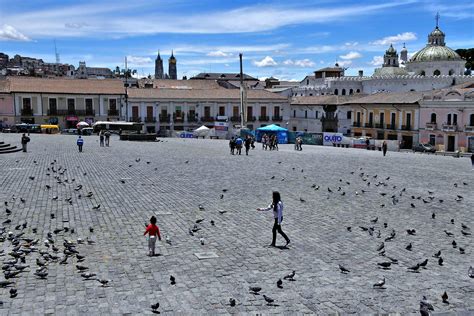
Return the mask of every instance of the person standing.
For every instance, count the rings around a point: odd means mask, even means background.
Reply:
[[[106,130],[105,135],[105,144],[108,148],[109,146],[110,139],[111,133],[107,130]]]
[[[290,242],[290,240],[286,234],[282,231],[281,227],[281,223],[283,220],[283,203],[281,200],[280,193],[275,190],[272,194],[272,203],[266,208],[257,208],[257,211],[264,211],[273,210],[274,224],[272,230],[272,243],[268,246],[275,247],[276,245],[276,233],[278,232],[286,241],[285,248]]]
[[[234,155],[235,147],[235,141],[234,137],[231,137],[230,142],[229,140],[229,144],[231,155]]]
[[[100,147],[104,147],[104,132],[101,130],[99,133],[100,143]]]
[[[474,153],[472,153],[471,158],[470,156],[472,166],[472,170],[474,170]]]
[[[250,149],[251,143],[251,139],[249,135],[247,135],[247,136],[244,143],[246,154],[247,156],[248,154]]]
[[[240,155],[241,155],[241,151],[243,143],[243,141],[241,137],[238,137],[235,141],[236,148],[237,150],[237,154]]]
[[[156,241],[157,237],[161,242],[161,237],[159,228],[156,224],[157,220],[155,216],[151,216],[150,223],[146,228],[144,235],[148,234],[149,236],[148,244],[149,252],[149,256],[154,256],[155,254],[155,249]]]
[[[21,139],[21,141],[23,152],[27,152],[27,143],[30,142],[30,139],[24,132]]]
[[[83,138],[79,135],[77,141],[77,145],[80,153],[81,151],[82,153],[82,150],[84,142]]]
[[[382,146],[383,156],[386,156],[387,150],[387,142],[385,141],[384,140]]]

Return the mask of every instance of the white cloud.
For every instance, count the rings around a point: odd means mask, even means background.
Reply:
[[[344,61],[340,61],[336,62],[338,63],[340,67],[347,67],[351,65],[352,64],[352,60],[346,60]]]
[[[0,30],[0,40],[9,40],[26,41],[30,41],[30,38],[20,32],[10,25],[4,24],[2,28]]]
[[[127,62],[131,64],[132,65],[145,65],[150,64],[154,61],[149,57],[133,56],[127,56]]]
[[[308,59],[296,60],[286,59],[288,60],[283,61],[283,64],[287,66],[307,67],[314,67],[315,65],[316,64],[312,61]]]
[[[253,64],[258,67],[272,67],[277,65],[277,64],[273,58],[269,56],[267,56],[260,61],[253,61]]]
[[[214,57],[227,57],[232,56],[232,53],[227,53],[220,50],[216,50],[218,51],[212,51],[207,54],[207,56]]]
[[[388,36],[378,40],[371,42],[371,44],[376,45],[386,45],[393,44],[401,42],[412,41],[417,39],[417,37],[415,33],[411,32],[406,32],[392,36]]]
[[[348,46],[357,46],[360,44],[357,42],[347,42],[343,45]]]
[[[360,58],[363,56],[358,52],[352,51],[344,55],[338,56],[341,58],[345,60],[351,60]]]
[[[384,60],[383,56],[374,56],[372,60],[372,61],[368,62],[372,65],[375,66],[379,66],[383,65]]]
[[[88,24],[86,23],[82,23],[82,22],[80,23],[66,23],[65,26],[67,28],[78,29],[88,26]]]

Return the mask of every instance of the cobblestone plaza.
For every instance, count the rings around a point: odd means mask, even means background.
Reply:
[[[159,311],[163,314],[334,314],[419,313],[420,301],[424,295],[434,307],[433,314],[474,315],[474,280],[468,276],[469,267],[474,265],[473,238],[474,175],[468,159],[420,154],[389,152],[385,158],[377,151],[303,145],[303,151],[293,151],[293,145],[280,145],[280,151],[263,151],[259,145],[246,156],[230,156],[226,140],[164,139],[154,143],[123,142],[112,136],[111,147],[99,147],[98,136],[85,137],[84,152],[78,153],[75,136],[32,134],[27,153],[0,154],[0,220],[4,229],[0,261],[11,261],[13,245],[7,233],[23,234],[19,239],[23,250],[30,239],[39,239],[36,250],[24,255],[28,269],[7,280],[15,283],[0,289],[0,315],[56,314],[61,315],[152,314],[151,304],[160,303]],[[273,189],[280,191],[285,206],[282,227],[291,240],[289,247],[269,247],[273,222],[272,212],[259,212],[255,209],[270,204]],[[156,248],[160,256],[148,257],[144,226],[152,215],[156,215],[163,239]],[[77,244],[75,248],[85,258],[81,263],[73,254],[62,264],[65,239]],[[100,279],[111,280],[105,287],[95,280],[84,280],[76,265],[85,266]],[[37,258],[46,263],[48,275],[45,279],[36,276]],[[20,134],[1,134],[0,141],[19,145]],[[429,263],[415,272],[407,269],[426,259]],[[384,277],[386,285],[380,290],[372,286]],[[377,263],[392,261],[390,269],[382,269]],[[432,256],[439,251],[443,260],[443,266]],[[440,296],[447,291],[449,304],[443,303]],[[262,288],[259,294],[249,293],[252,286]],[[282,278],[294,270],[293,282]],[[16,298],[9,298],[12,287],[18,290]],[[284,240],[278,235],[277,246],[284,246]],[[170,285],[170,274],[176,278],[176,285]],[[275,300],[268,305],[262,294]],[[342,274],[339,264],[351,271]],[[283,279],[282,289],[276,286],[278,279]],[[229,305],[230,297],[236,300],[236,306]],[[49,261],[44,260],[46,250],[51,255]],[[416,229],[416,234],[407,234],[407,229]],[[396,237],[386,241],[394,229]],[[194,237],[188,232],[196,226]],[[45,244],[50,232],[52,241]]]

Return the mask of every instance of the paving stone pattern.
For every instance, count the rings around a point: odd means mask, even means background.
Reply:
[[[303,146],[303,151],[293,151],[293,145],[281,145],[278,152],[263,151],[259,145],[246,156],[230,156],[226,141],[167,139],[154,143],[122,142],[112,136],[111,147],[100,148],[97,136],[85,137],[84,153],[77,152],[76,137],[67,135],[32,135],[28,153],[16,153],[0,156],[0,221],[12,220],[11,224],[3,224],[7,232],[25,233],[23,237],[40,238],[37,249],[48,250],[43,244],[48,232],[65,227],[76,230],[52,234],[62,259],[63,240],[92,239],[96,244],[79,244],[76,249],[87,258],[81,263],[101,278],[110,280],[110,286],[104,288],[96,281],[83,281],[76,268],[76,259],[71,257],[66,265],[50,261],[46,280],[35,277],[37,251],[27,255],[26,261],[31,267],[14,280],[19,293],[16,298],[9,298],[9,287],[0,290],[0,315],[45,315],[152,314],[150,304],[159,302],[161,314],[333,314],[418,313],[420,300],[424,294],[435,308],[434,313],[468,315],[474,314],[474,280],[467,276],[468,267],[474,264],[473,237],[461,235],[461,222],[473,229],[474,175],[468,159],[418,154],[389,152],[386,157],[375,151],[313,146]],[[255,208],[267,206],[271,201],[272,190],[280,190],[285,207],[282,227],[292,241],[288,249],[265,247],[271,242],[272,212],[258,212]],[[144,226],[153,214],[157,216],[163,240],[156,245],[160,256],[148,257]],[[377,253],[377,248],[393,229],[397,232],[394,240],[385,243],[385,255],[399,260],[390,270],[381,270],[376,263],[388,260]],[[249,285],[262,287],[261,293],[276,300],[269,307],[261,295],[249,294]],[[60,185],[53,177],[59,174],[47,171],[54,159],[56,168],[66,169]],[[419,273],[411,273],[406,269],[429,258],[428,266]],[[0,141],[19,144],[20,134],[1,134]],[[0,246],[5,252],[0,261],[10,260],[11,243],[6,239]],[[276,281],[296,269],[294,281],[284,280],[282,289],[277,288]],[[219,257],[199,260],[195,253],[213,252]],[[432,255],[440,249],[445,265],[440,267]],[[385,289],[373,289],[373,284],[385,276]],[[200,230],[192,236],[188,232],[201,217]],[[441,303],[441,295],[446,290],[449,296],[449,305]],[[373,237],[358,227],[374,227]],[[12,214],[7,217],[3,201],[8,201]],[[26,229],[15,230],[25,219],[28,223]],[[341,274],[339,264],[349,269],[351,273]],[[416,229],[416,236],[407,235],[406,229]],[[235,308],[228,305],[231,297],[237,300]],[[170,285],[169,276],[176,276],[176,285]],[[393,205],[391,195],[397,194],[398,203]],[[404,249],[410,241],[413,245],[412,252]],[[164,242],[164,236],[170,236],[171,245]],[[447,237],[443,230],[454,233],[454,237]],[[434,200],[429,199],[428,190],[433,191]],[[90,199],[84,196],[90,191],[94,193]],[[276,245],[284,245],[280,235]],[[459,201],[454,200],[458,194],[464,197]],[[460,254],[459,247],[465,248],[465,254]],[[80,184],[84,186],[78,191],[73,190]],[[424,204],[418,195],[430,202]],[[378,216],[377,224],[369,222]],[[459,248],[451,246],[455,239]],[[71,197],[72,205],[64,200]]]

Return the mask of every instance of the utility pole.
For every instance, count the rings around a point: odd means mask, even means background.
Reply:
[[[125,55],[125,94],[126,112],[126,116],[125,121],[129,120],[128,119],[128,69],[127,62],[127,58]]]
[[[245,112],[246,112],[247,100],[247,94],[245,84],[244,86],[243,74],[242,53],[239,54],[240,64],[240,108],[241,106],[240,113],[241,129],[245,127],[246,127]]]

